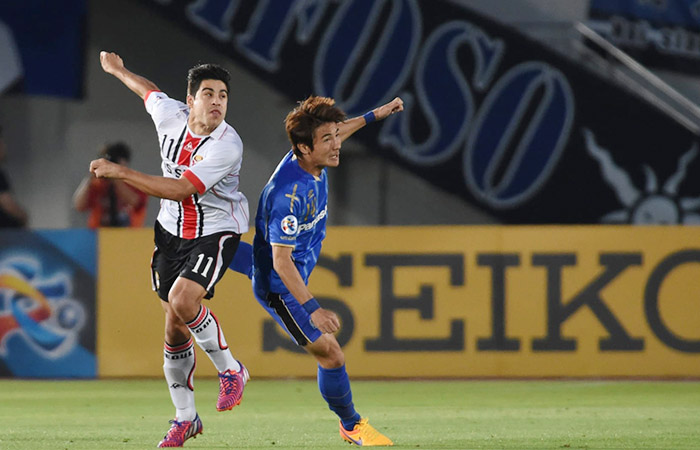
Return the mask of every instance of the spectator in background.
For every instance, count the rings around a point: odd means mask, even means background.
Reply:
[[[13,228],[26,227],[28,220],[28,215],[15,199],[12,193],[8,178],[2,168],[2,164],[6,157],[6,150],[1,127],[0,128],[0,228]]]
[[[148,195],[118,179],[97,179],[90,173],[81,183],[74,193],[73,200],[75,209],[79,211],[89,211],[88,228],[109,227],[140,227],[144,224]],[[129,147],[121,142],[105,144],[98,156],[125,166],[129,165],[131,153]]]

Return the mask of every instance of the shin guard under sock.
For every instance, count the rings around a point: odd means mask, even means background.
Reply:
[[[176,346],[172,346],[167,343],[164,346],[164,360],[163,369],[172,401],[176,409],[176,420],[180,421],[187,420],[194,420],[196,413],[194,394],[193,378],[196,365],[196,359],[193,340],[189,339],[186,343]]]
[[[217,319],[206,306],[201,305],[199,312],[196,317],[189,322],[187,324],[199,347],[205,351],[219,372],[223,372],[229,369],[233,371],[240,371],[240,365],[234,358],[231,353],[227,344],[220,326]]]
[[[352,399],[352,394],[350,386],[349,378],[346,371],[345,365],[334,369],[325,369],[318,365],[318,381],[319,389],[323,398],[328,404],[330,409],[336,413],[340,419],[345,429],[352,430],[355,424],[360,421],[360,415],[355,411]]]

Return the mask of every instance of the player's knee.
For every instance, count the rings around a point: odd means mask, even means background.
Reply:
[[[199,305],[194,301],[182,292],[171,292],[168,298],[172,310],[182,321],[186,322],[192,319],[199,311]]]
[[[180,312],[184,303],[183,295],[179,295],[173,288],[168,296],[168,303],[170,304],[171,308],[176,315],[180,316],[179,312]]]
[[[339,345],[335,344],[336,345],[330,345],[323,354],[318,356],[317,358],[322,367],[329,369],[338,368],[344,365],[345,361],[343,352]]]
[[[338,368],[344,365],[345,361],[344,359],[344,355],[342,351],[338,354],[334,354],[329,357],[327,361],[327,365],[331,368]]]
[[[201,301],[205,297],[206,292],[202,286],[190,280],[183,278],[179,278],[172,286],[168,295],[168,301],[175,312],[183,321],[187,322],[195,317],[199,312]]]

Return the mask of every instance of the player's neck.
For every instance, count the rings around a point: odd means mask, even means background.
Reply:
[[[204,123],[198,121],[191,117],[188,122],[188,126],[191,131],[197,135],[202,136],[208,136],[219,126],[208,126]]]
[[[297,161],[300,167],[305,171],[318,178],[322,173],[323,167],[318,166],[307,160],[303,158],[297,158]]]

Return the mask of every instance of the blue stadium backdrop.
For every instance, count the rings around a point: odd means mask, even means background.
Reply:
[[[592,71],[512,29],[446,0],[348,0],[341,2],[314,0],[226,0],[190,2],[139,0],[182,25],[195,38],[204,40],[295,101],[312,94],[333,96],[350,115],[357,115],[400,94],[406,102],[406,111],[357,135],[377,152],[411,170],[428,181],[492,213],[505,223],[524,224],[563,223],[700,223],[700,178],[687,175],[700,169],[697,146],[699,138],[647,102],[604,79]]]
[[[600,34],[638,60],[646,65],[696,74],[700,73],[700,3],[696,0],[590,0],[589,25]]]
[[[41,0],[24,0],[20,1],[0,1],[0,23],[4,23],[12,32],[23,68],[23,78],[14,89],[21,94],[76,98],[82,97],[83,89],[87,10],[86,0],[63,0],[56,2]]]

